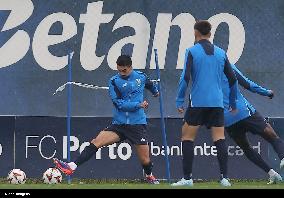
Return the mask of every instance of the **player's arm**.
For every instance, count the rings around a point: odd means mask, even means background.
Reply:
[[[192,55],[188,49],[185,54],[185,58],[183,71],[180,77],[179,84],[178,83],[178,88],[176,100],[176,107],[179,109],[183,109],[184,99],[185,101],[185,96],[188,85],[190,78],[190,69],[193,63],[193,59]]]
[[[149,90],[153,95],[155,97],[159,96],[159,92],[158,90],[157,83],[152,82],[148,76],[144,73],[143,73],[145,77],[145,88]]]
[[[230,107],[234,110],[236,109],[237,91],[238,87],[237,86],[237,79],[229,61],[226,55],[224,69],[224,73],[226,76],[228,80],[230,89],[229,102]]]
[[[272,90],[269,90],[262,87],[256,83],[252,81],[242,74],[242,72],[234,65],[232,65],[232,66],[234,70],[239,84],[246,89],[254,93],[257,93],[264,96],[269,96],[267,97],[273,98],[274,95]]]
[[[120,91],[116,85],[114,79],[111,79],[109,82],[109,94],[113,103],[115,107],[121,111],[127,112],[134,111],[139,110],[137,109],[143,108],[139,102],[130,102],[122,99],[122,96]]]

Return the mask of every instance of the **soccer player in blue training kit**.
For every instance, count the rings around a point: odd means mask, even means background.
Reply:
[[[212,138],[217,150],[217,157],[220,167],[221,177],[220,184],[223,186],[231,186],[231,185],[227,177],[227,162],[228,156],[224,133],[224,112],[222,86],[222,77],[224,73],[230,81],[228,87],[230,90],[230,106],[232,111],[235,111],[236,107],[237,81],[225,52],[218,47],[210,43],[209,39],[211,35],[211,24],[207,21],[199,21],[194,24],[195,36],[195,45],[192,47],[187,49],[185,55],[185,64],[179,83],[176,103],[179,113],[183,113],[184,109],[183,105],[186,91],[191,75],[192,79],[192,85],[189,100],[189,105],[184,116],[184,123],[182,127],[182,134],[183,170],[184,177],[179,181],[171,185],[176,186],[193,186],[192,171],[192,167],[194,156],[194,140],[198,130],[201,125],[204,125],[212,129]]]
[[[132,61],[129,55],[120,55],[117,60],[117,64],[118,74],[112,77],[109,82],[109,94],[114,105],[113,114],[114,114],[112,124],[99,133],[82,152],[78,158],[73,162],[67,163],[54,158],[54,162],[57,168],[67,175],[72,174],[76,168],[91,158],[99,148],[127,139],[133,144],[135,145],[138,157],[141,163],[148,183],[155,184],[159,184],[159,181],[153,176],[152,171],[153,165],[150,159],[150,155],[146,127],[147,122],[144,110],[148,107],[148,102],[144,100],[144,96],[143,92],[145,88],[151,91],[154,97],[160,96],[156,84],[150,81],[146,74],[138,71],[134,71],[132,67]]]
[[[222,84],[224,96],[224,107],[225,128],[230,137],[235,141],[238,146],[242,149],[249,160],[262,169],[269,175],[269,184],[276,183],[282,180],[281,176],[276,172],[264,161],[259,153],[254,150],[250,145],[246,134],[248,131],[252,133],[260,136],[270,143],[274,149],[278,156],[281,161],[280,166],[281,170],[284,166],[284,142],[280,139],[271,126],[255,109],[238,90],[237,97],[238,98],[237,103],[238,110],[234,115],[228,111],[229,105],[229,95],[228,82],[227,78],[223,74],[223,84]],[[235,65],[232,65],[233,70],[234,70],[239,84],[246,89],[252,92],[257,93],[261,95],[266,96],[272,99],[274,95],[272,90],[268,90],[258,85],[246,77],[239,71]]]

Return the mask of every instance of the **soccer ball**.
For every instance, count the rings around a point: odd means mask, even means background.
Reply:
[[[24,184],[26,181],[26,175],[22,170],[18,169],[12,169],[8,174],[7,179],[10,184]]]
[[[60,171],[56,168],[48,168],[43,174],[43,182],[47,184],[54,184],[61,183],[62,181],[62,176]]]

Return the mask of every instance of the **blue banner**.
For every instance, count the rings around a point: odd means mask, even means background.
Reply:
[[[16,141],[14,145],[6,141],[2,143],[3,148],[10,146],[8,151],[10,162],[11,160],[14,146],[15,146],[15,167],[24,170],[28,177],[33,178],[40,178],[46,169],[54,166],[52,160],[53,156],[66,161],[67,155],[66,117],[15,117],[15,137]],[[114,144],[100,149],[93,158],[78,168],[74,175],[77,178],[107,178],[136,179],[143,178],[143,171],[137,157],[135,148],[128,141]],[[211,132],[205,128],[201,128],[195,142],[195,157],[193,167],[193,177],[196,179],[219,179],[219,165],[217,159],[217,151],[211,139]],[[99,132],[111,123],[111,119],[107,118],[83,117],[74,117],[71,122],[71,160],[75,160],[79,154]],[[249,161],[244,155],[243,151],[227,136],[228,153],[229,157],[229,178],[256,179],[263,179],[267,178],[267,174]],[[172,179],[177,179],[182,177],[182,149],[180,140],[182,119],[166,119],[166,125],[168,144],[168,154],[170,163]],[[165,149],[162,143],[162,134],[160,130],[160,119],[149,119],[148,129],[151,158],[154,164],[153,173],[160,179],[166,179]],[[260,138],[249,134],[248,136],[253,147],[267,162],[270,158],[270,153],[267,142]],[[0,172],[1,176],[5,175],[5,172]],[[5,170],[11,167],[9,165]]]
[[[116,73],[116,60],[120,53],[131,54],[133,59],[133,67],[143,71],[155,79],[153,49],[158,48],[160,70],[165,95],[165,117],[179,117],[175,108],[175,97],[179,76],[183,67],[185,49],[192,46],[194,41],[193,26],[196,19],[206,19],[212,23],[212,39],[213,43],[225,49],[231,62],[237,64],[241,71],[257,83],[275,91],[276,96],[271,104],[263,105],[267,99],[248,93],[244,93],[248,98],[264,116],[283,116],[284,109],[283,100],[283,83],[278,83],[284,80],[283,63],[284,44],[282,44],[284,27],[283,22],[283,1],[279,0],[270,1],[264,0],[239,1],[233,0],[212,0],[208,1],[182,0],[177,1],[167,0],[109,0],[105,1],[75,0],[0,0],[0,82],[1,86],[0,115],[48,116],[66,116],[67,96],[65,91],[53,95],[56,89],[67,81],[67,55],[69,51],[74,51],[72,62],[73,68],[72,79],[77,82],[106,86],[110,77]],[[106,90],[92,90],[78,87],[74,87],[72,99],[73,103],[72,110],[73,116],[87,116],[110,117],[112,113],[112,106]],[[158,100],[152,98],[150,94],[146,92],[146,99],[150,101],[149,117],[154,118],[159,116]]]
[[[15,142],[14,136],[15,122],[15,118],[13,117],[0,117],[0,127],[1,125],[0,134],[0,169],[1,171],[0,176],[1,176],[7,177],[9,171],[13,169],[14,167],[14,161],[16,153],[14,151]]]

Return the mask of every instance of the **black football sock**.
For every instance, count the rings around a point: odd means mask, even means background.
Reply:
[[[192,178],[192,168],[194,156],[194,142],[190,140],[185,140],[181,142],[183,143],[182,144],[183,162],[183,169],[184,179],[188,180]]]
[[[221,178],[227,178],[227,167],[228,157],[227,148],[225,142],[225,140],[224,139],[220,139],[214,142],[215,147],[216,145],[217,152],[217,156],[220,168]]]
[[[98,149],[94,144],[90,143],[90,145],[85,147],[85,148],[80,155],[74,162],[77,166],[79,166],[90,159],[97,151]]]
[[[151,161],[150,163],[146,165],[142,165],[144,172],[146,175],[151,175],[153,166],[153,164]]]

